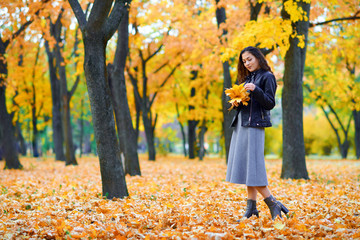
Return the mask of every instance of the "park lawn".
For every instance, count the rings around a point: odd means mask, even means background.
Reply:
[[[79,165],[65,167],[63,162],[56,162],[52,159],[43,159],[21,158],[24,170],[1,170],[0,177],[0,239],[168,239],[235,239],[240,238],[279,239],[322,238],[324,237],[348,239],[360,237],[360,161],[352,160],[307,160],[307,166],[311,180],[280,180],[281,160],[266,160],[270,188],[273,194],[291,210],[287,218],[272,221],[268,209],[261,199],[258,205],[260,216],[236,222],[243,215],[246,204],[246,187],[225,182],[226,167],[224,159],[206,159],[201,162],[173,156],[171,157],[158,157],[156,163],[141,159],[142,177],[126,177],[130,197],[123,199],[106,200],[101,197],[101,182],[98,159],[94,157],[86,157],[78,159]],[[2,160],[0,167],[5,166]]]

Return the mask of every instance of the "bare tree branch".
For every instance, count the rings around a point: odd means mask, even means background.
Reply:
[[[164,80],[161,85],[160,85],[158,89],[154,94],[150,102],[150,107],[151,107],[158,93],[158,92],[166,83],[174,73],[177,68],[181,65],[181,62],[179,63],[175,66]]]
[[[97,32],[95,31],[100,31],[104,30],[105,25],[106,21],[107,20],[112,6],[113,0],[95,0],[88,19],[87,30]]]
[[[162,43],[157,50],[147,58],[143,61],[147,62],[148,61],[153,57],[162,49],[163,45]]]
[[[86,16],[83,11],[78,1],[79,0],[68,0],[71,7],[72,8],[76,18],[77,18],[81,31],[85,31],[85,28],[87,24]]]
[[[355,16],[340,18],[328,20],[323,22],[315,23],[311,23],[310,22],[309,27],[313,27],[321,25],[323,25],[333,22],[343,21],[354,20],[360,19],[360,17],[358,16],[356,16],[357,14]]]
[[[158,72],[163,68],[169,64],[169,61],[168,61],[163,64],[157,69],[153,72],[154,74]]]
[[[105,26],[105,31],[106,39],[110,39],[117,29],[123,16],[125,15],[125,11],[128,11],[128,8],[130,4],[131,0],[116,0],[115,3],[115,4],[110,14],[110,15],[106,21]]]
[[[127,72],[130,78],[130,80],[133,86],[135,94],[135,98],[138,103],[140,104],[142,100],[142,99],[139,92],[136,79],[131,73],[129,68],[127,66],[126,68]]]
[[[341,128],[345,135],[346,133],[347,135],[347,131],[341,121],[338,115],[329,102],[328,104],[328,101],[322,97],[320,96],[322,95],[317,95],[316,100],[322,99],[324,102],[325,103],[326,103],[330,110],[334,115]],[[313,91],[308,84],[303,85],[307,88],[310,93]],[[322,106],[321,106],[322,108],[324,107]],[[324,109],[323,111],[325,111]]]
[[[80,56],[79,55],[77,52],[79,42],[78,33],[79,25],[78,25],[75,32],[75,41],[73,51],[73,55],[76,57]],[[68,92],[68,96],[69,102],[73,95],[78,85],[80,80],[80,76],[78,74],[76,77],[76,80],[73,86],[72,87],[71,91]],[[78,63],[78,60],[76,60],[74,66],[75,64],[75,71],[76,71]],[[88,6],[89,8],[89,5]]]

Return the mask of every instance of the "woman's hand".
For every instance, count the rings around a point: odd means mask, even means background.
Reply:
[[[244,88],[247,90],[253,91],[256,87],[256,85],[252,83],[248,83],[244,85]]]
[[[237,101],[233,101],[235,102],[232,102],[232,107],[238,107],[240,105]]]

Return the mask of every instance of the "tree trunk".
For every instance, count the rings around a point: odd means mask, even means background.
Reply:
[[[40,48],[41,50],[40,45],[39,45],[35,60],[32,78],[32,91],[33,97],[31,105],[32,113],[32,122],[33,130],[32,141],[33,153],[33,157],[39,157],[38,146],[38,138],[37,119],[37,115],[36,96],[35,82],[36,70],[35,72],[36,66],[39,58]]]
[[[198,123],[198,121],[190,120],[188,122],[188,143],[189,159],[195,159],[196,155],[197,155],[196,146],[196,127]]]
[[[352,98],[353,108],[354,108],[352,112],[354,120],[354,124],[355,134],[354,139],[355,137],[355,148],[356,158],[359,159],[360,159],[360,111],[357,111],[356,109],[356,105],[359,104],[354,97]],[[356,84],[355,69],[356,65],[355,62],[353,66],[351,66],[347,61],[347,68],[349,72],[351,77],[351,81],[355,84]],[[350,84],[349,89],[352,90],[353,90],[353,88]]]
[[[32,122],[33,128],[32,143],[33,153],[33,157],[39,157],[38,146],[38,137],[37,120],[36,112],[35,101],[35,97],[34,98],[34,106],[32,106]],[[33,91],[35,91],[35,88],[33,88]],[[35,95],[35,93],[34,92],[34,97]]]
[[[86,154],[90,154],[92,151],[91,146],[90,135],[89,133],[85,133],[84,136],[84,146],[83,153]],[[90,126],[90,123],[87,121],[85,121],[85,126],[88,127]]]
[[[49,44],[48,46],[48,41],[45,41],[45,46],[48,58],[49,69],[50,81],[51,85],[52,103],[52,118],[53,138],[55,157],[56,160],[65,161],[65,156],[63,146],[64,139],[63,135],[63,131],[60,108],[61,107],[60,90],[59,82],[56,71],[57,71],[56,66],[55,60],[53,55],[54,53],[50,51]]]
[[[185,133],[183,124],[179,121],[180,115],[178,104],[177,102],[176,104],[176,108],[178,121],[179,123],[182,136],[183,150],[184,156],[187,157],[186,144],[186,135]]]
[[[27,147],[26,144],[25,140],[22,134],[21,127],[20,123],[19,122],[18,120],[16,123],[16,134],[15,134],[20,145],[20,151],[21,155],[26,156]],[[0,141],[1,143],[1,139]]]
[[[345,141],[339,145],[340,151],[342,159],[346,159],[348,154],[349,145],[349,141],[346,139],[347,140],[343,140]]]
[[[79,121],[80,134],[79,139],[80,158],[82,157],[83,151],[83,144],[84,128],[83,111],[84,100],[82,98],[81,103],[81,113]]]
[[[223,76],[224,80],[223,84],[222,99],[223,121],[223,129],[225,141],[226,159],[226,164],[228,160],[228,155],[229,151],[231,138],[232,134],[232,130],[230,127],[231,122],[233,118],[234,114],[235,111],[228,111],[229,105],[228,101],[231,99],[229,97],[225,95],[225,89],[230,88],[231,88],[232,84],[230,73],[230,68],[229,63],[230,62],[226,61],[222,63],[223,69]],[[221,7],[216,9],[216,16],[218,27],[219,28],[221,24],[226,22],[226,12],[224,7]],[[227,33],[226,29],[223,29],[223,32],[221,38],[225,37],[225,42]],[[217,4],[220,0],[215,0]],[[221,39],[221,43],[223,40]]]
[[[154,138],[154,128],[152,122],[151,113],[148,114],[146,110],[145,112],[143,108],[142,113],[143,113],[142,115],[145,132],[147,145],[148,149],[148,156],[150,161],[155,161],[156,157],[155,143]],[[150,117],[147,116],[150,115]]]
[[[251,1],[249,1],[250,7],[250,21],[257,21],[257,19],[261,9],[263,3],[256,2],[254,6]]]
[[[75,157],[75,151],[73,141],[72,131],[70,110],[69,99],[65,99],[65,97],[64,96],[63,101],[67,100],[67,102],[63,103],[63,126],[65,145],[65,165],[78,165],[77,161]]]
[[[355,140],[356,158],[359,159],[360,159],[360,111],[353,110],[354,123],[355,127]]]
[[[5,77],[3,76],[7,76],[8,71],[7,70],[7,65],[5,55],[4,57],[6,46],[0,38],[0,130],[2,138],[2,144],[3,156],[6,162],[5,165],[5,169],[21,169],[22,167],[19,161],[17,152],[16,143],[14,132],[14,128],[12,123],[11,118],[7,110],[5,91],[6,93]]]
[[[206,123],[207,122],[203,121],[201,127],[200,126],[199,141],[199,160],[203,160],[203,158],[205,155],[205,145],[204,147],[205,139],[205,134],[207,130]]]
[[[179,122],[180,127],[182,136],[183,149],[184,157],[187,157],[186,142],[186,136],[183,124]]]
[[[14,133],[14,129],[11,120],[10,116],[7,111],[5,96],[5,84],[0,87],[0,127],[2,139],[2,144],[3,156],[6,162],[5,165],[5,169],[21,169],[22,167],[19,161]],[[3,79],[0,78],[0,82],[3,82]]]
[[[114,62],[114,70],[108,78],[109,78],[111,85],[113,103],[115,111],[117,128],[120,142],[123,147],[120,151],[124,152],[125,160],[125,174],[130,174],[130,176],[141,175],[137,149],[137,139],[135,130],[134,130],[131,117],[128,103],[126,86],[124,73],[126,60],[128,53],[128,21],[129,15],[127,10],[126,13],[122,19],[118,28],[118,39]]]
[[[107,81],[106,63],[105,62],[106,57],[105,53],[106,43],[105,37],[100,33],[96,34],[94,33],[84,37],[85,54],[84,67],[90,102],[97,148],[97,150],[99,157],[103,191],[103,195],[108,198],[129,196],[128,195],[127,187],[124,173],[120,159],[120,149],[116,134],[113,112],[113,107],[111,101],[111,93]]]
[[[64,138],[65,150],[65,165],[77,165],[77,161],[76,161],[73,141],[71,121],[70,108],[70,95],[67,88],[67,84],[66,69],[64,63],[64,59],[61,53],[61,49],[59,44],[60,42],[59,38],[57,38],[57,43],[55,49],[56,62],[58,70],[60,83],[61,107],[61,112]],[[61,27],[56,29],[60,32],[56,33],[57,36],[60,36]]]
[[[189,150],[188,148],[189,154],[189,159],[193,159],[195,158],[197,154],[196,147],[196,127],[198,123],[198,121],[192,120],[188,120],[188,144]],[[196,79],[198,71],[192,71],[192,75],[191,80],[192,80]],[[196,92],[195,88],[192,88],[191,91],[191,97],[194,97]],[[189,105],[189,111],[193,110],[195,108],[191,105]]]
[[[136,100],[135,98],[135,102],[136,116],[136,123],[135,131],[137,142],[138,142],[139,134],[140,130],[139,132],[140,123],[141,111],[141,107],[140,105]]]
[[[300,178],[309,179],[309,178],[306,166],[303,125],[303,90],[302,83],[304,68],[306,53],[306,44],[304,48],[297,47],[299,39],[290,37],[290,47],[285,56],[285,67],[283,79],[284,85],[282,95],[282,106],[283,128],[283,161],[281,178],[285,178],[300,179]],[[308,29],[309,25],[309,21],[300,21],[293,24],[293,29],[299,34],[305,34],[305,43],[307,43]],[[308,17],[309,17],[310,6],[311,5],[303,2],[296,2],[306,12]],[[282,13],[283,19],[289,19],[289,16],[283,8]]]

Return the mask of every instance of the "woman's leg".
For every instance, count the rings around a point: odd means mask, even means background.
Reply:
[[[268,187],[266,186],[258,186],[254,188],[257,190],[255,191],[257,191],[262,195],[264,199],[270,196],[271,194],[271,193]]]
[[[284,212],[286,215],[289,211],[282,203],[278,201],[272,196],[270,191],[268,187],[266,186],[262,186],[260,187],[256,187],[256,189],[263,197],[265,202],[269,208],[272,218],[273,219],[275,219],[278,215],[281,219],[281,212]]]
[[[246,211],[244,215],[244,217],[249,218],[254,215],[258,217],[259,217],[259,213],[256,207],[256,205],[257,191],[255,187],[253,187],[247,186],[247,190],[248,194],[247,203]]]
[[[255,200],[256,202],[257,194],[257,188],[255,187],[247,186],[248,198],[248,199]]]

